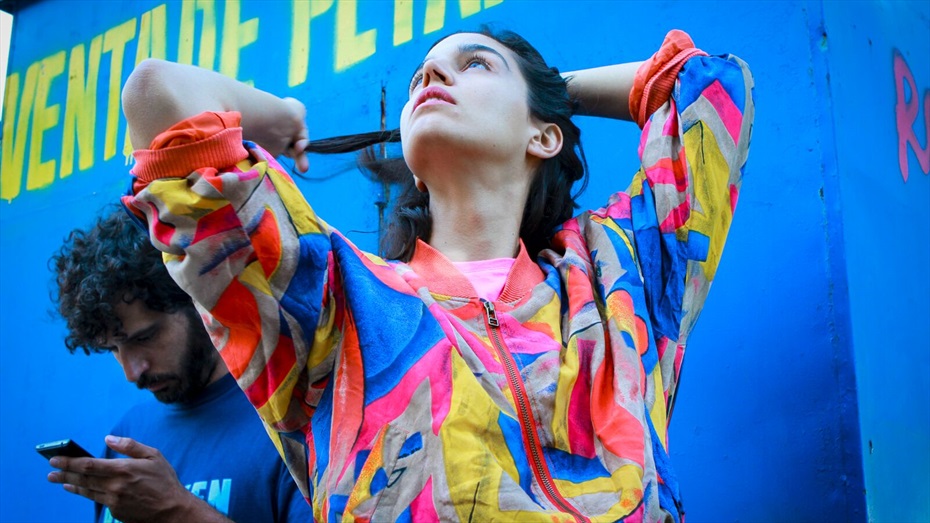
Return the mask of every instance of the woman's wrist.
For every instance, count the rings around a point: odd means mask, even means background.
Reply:
[[[293,98],[280,98],[261,91],[256,90],[244,111],[240,110],[242,116],[243,138],[256,142],[275,156],[285,153],[299,140],[307,137],[305,121],[305,106],[299,101]]]
[[[203,112],[238,111],[241,115],[244,138],[257,142],[274,154],[281,154],[305,128],[305,110],[303,104],[293,98],[280,98],[212,71],[192,66],[150,59],[139,64],[130,76],[123,90],[123,108],[129,124],[133,147],[137,149],[147,148],[153,138],[177,123]]]
[[[576,114],[627,120],[632,120],[629,110],[629,97],[634,83],[636,72],[643,61],[626,63],[568,72],[561,75],[568,80],[568,90],[571,97],[577,101]]]

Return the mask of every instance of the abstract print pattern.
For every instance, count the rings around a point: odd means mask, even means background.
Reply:
[[[421,241],[410,264],[386,260],[363,252],[317,217],[282,168],[260,148],[245,141],[248,157],[231,167],[192,164],[185,179],[164,178],[136,184],[137,193],[126,200],[145,215],[154,244],[166,252],[166,263],[175,280],[193,297],[224,360],[265,424],[320,521],[648,521],[681,520],[681,499],[667,452],[667,429],[687,340],[714,276],[733,212],[748,151],[753,109],[749,69],[736,57],[691,56],[685,61],[667,98],[644,123],[640,148],[641,166],[628,190],[614,195],[605,207],[565,222],[536,261],[522,249],[499,300],[491,304],[476,297],[470,283],[440,253]]]

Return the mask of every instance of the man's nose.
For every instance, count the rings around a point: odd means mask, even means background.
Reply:
[[[121,360],[121,362],[127,381],[135,384],[143,374],[149,369],[149,365],[147,359],[139,355],[128,355]]]

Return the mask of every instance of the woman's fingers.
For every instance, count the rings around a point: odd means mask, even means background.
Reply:
[[[307,129],[303,128],[296,139],[288,148],[285,152],[285,156],[294,159],[295,168],[300,172],[303,173],[307,171],[309,167],[309,160],[306,152],[306,148],[309,142],[307,135]]]

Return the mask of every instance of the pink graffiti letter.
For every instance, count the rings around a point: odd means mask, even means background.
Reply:
[[[901,54],[895,51],[893,67],[896,87],[896,100],[895,109],[898,140],[899,164],[904,182],[908,180],[908,165],[907,150],[910,145],[918,160],[920,167],[924,174],[930,173],[930,90],[925,91],[923,99],[923,109],[927,143],[927,147],[921,147],[913,127],[917,119],[920,107],[919,97],[914,77],[909,67]],[[911,94],[910,101],[906,101],[904,84],[906,80]]]

